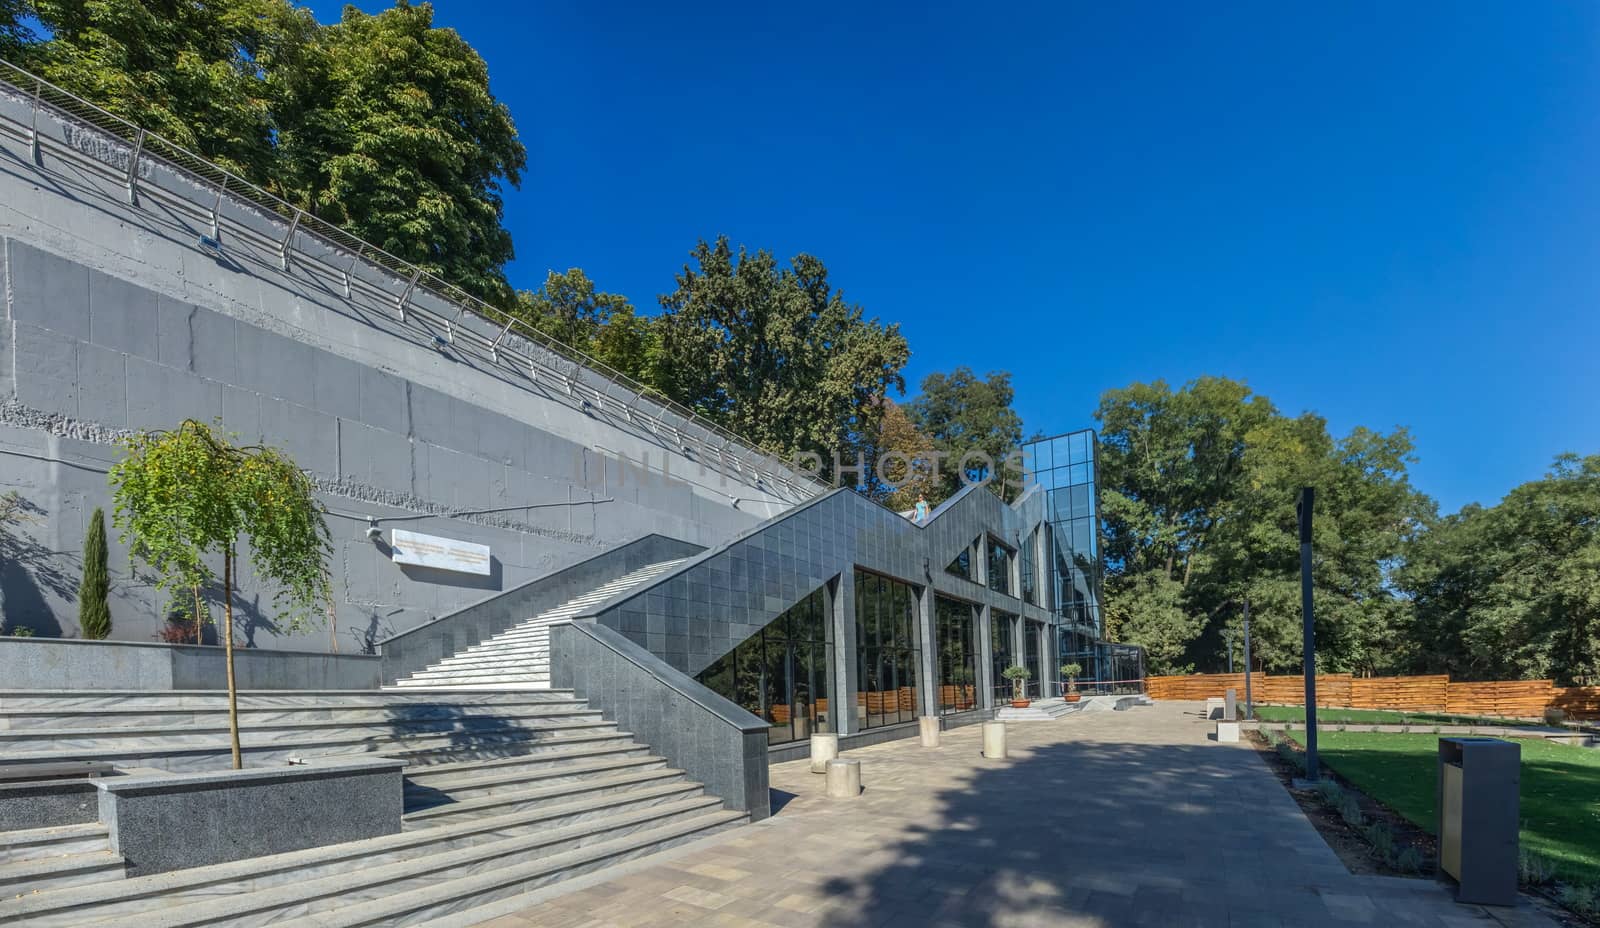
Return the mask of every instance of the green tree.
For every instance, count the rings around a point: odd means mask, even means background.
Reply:
[[[937,478],[934,465],[936,452],[933,442],[917,428],[901,405],[885,397],[882,404],[875,438],[867,445],[864,456],[869,468],[861,488],[865,495],[896,511],[910,510],[921,496],[926,496],[931,507],[943,501],[942,484]]]
[[[19,62],[54,83],[196,153],[219,162],[257,183],[272,184],[276,178],[274,146],[275,112],[282,97],[281,67],[295,61],[317,27],[311,13],[284,0],[224,0],[215,4],[187,0],[31,0],[32,11],[49,32],[47,41],[26,35],[16,43]]]
[[[514,300],[503,267],[514,256],[511,236],[503,226],[502,182],[517,186],[527,158],[507,107],[491,94],[487,64],[454,30],[433,27],[433,5],[400,2],[375,16],[346,5],[341,22],[317,29],[314,44],[284,77],[285,99],[275,123],[291,199],[312,212],[488,301],[507,308]]]
[[[660,298],[664,313],[655,323],[661,335],[661,383],[666,393],[746,438],[786,456],[808,451],[821,455],[827,466],[836,452],[850,467],[876,434],[883,399],[890,389],[904,390],[902,371],[910,351],[897,326],[865,318],[861,307],[847,303],[841,292],[832,287],[822,261],[802,253],[783,268],[769,252],[733,251],[725,236],[713,243],[699,242],[691,254],[694,264],[684,266],[675,291]]]
[[[234,767],[241,767],[233,645],[233,595],[240,538],[244,538],[257,575],[278,587],[274,597],[279,627],[291,632],[306,629],[332,608],[331,583],[325,562],[332,547],[322,507],[315,499],[312,480],[278,449],[258,446],[236,447],[203,423],[187,419],[172,432],[140,432],[122,441],[124,457],[112,467],[108,478],[114,489],[115,521],[131,554],[155,568],[158,588],[170,594],[190,591],[213,577],[205,555],[218,554],[222,560],[223,629],[229,696],[230,729]]]
[[[939,499],[945,499],[957,492],[965,482],[990,481],[991,489],[1009,502],[1021,489],[1021,470],[1012,465],[1022,437],[1021,418],[1012,408],[1014,392],[1008,371],[991,372],[982,380],[964,365],[947,374],[933,373],[924,378],[919,396],[908,405],[909,414],[917,429],[929,438],[941,454]]]
[[[1390,583],[1404,545],[1432,516],[1432,502],[1409,485],[1406,472],[1413,445],[1403,428],[1387,435],[1362,428],[1336,440],[1318,415],[1286,416],[1244,384],[1222,378],[1202,378],[1176,391],[1159,381],[1107,392],[1100,403],[1102,506],[1105,522],[1108,619],[1124,640],[1146,646],[1150,666],[1155,669],[1216,668],[1225,664],[1226,638],[1241,639],[1239,603],[1248,596],[1252,607],[1253,653],[1259,665],[1281,670],[1298,666],[1301,648],[1298,539],[1294,503],[1300,486],[1318,488],[1314,569],[1320,666],[1327,670],[1369,672],[1397,667],[1409,646],[1403,634],[1408,608]]]
[[[1414,604],[1412,669],[1471,679],[1544,678],[1577,685],[1600,682],[1600,454],[1581,458],[1571,454],[1559,457],[1546,477],[1517,486],[1493,508],[1473,505],[1440,520],[1409,544],[1397,582]]]
[[[508,308],[513,298],[503,270],[513,253],[510,235],[502,226],[502,183],[517,185],[527,157],[507,108],[490,93],[487,65],[455,31],[433,27],[433,6],[404,2],[373,16],[348,5],[339,24],[320,26],[309,10],[282,0],[0,0],[0,48],[53,83],[232,170],[303,208],[479,297]],[[30,33],[23,24],[30,11],[44,25],[44,37]]]
[[[79,627],[85,639],[103,640],[110,636],[112,626],[109,599],[108,555],[105,520],[103,510],[97,507],[91,515],[83,550],[83,572],[79,592]]]
[[[659,340],[650,318],[639,316],[625,296],[598,291],[592,280],[579,268],[572,268],[563,273],[549,272],[545,282],[538,291],[518,291],[511,313],[545,334],[581,351],[646,386],[654,389],[659,355]]]

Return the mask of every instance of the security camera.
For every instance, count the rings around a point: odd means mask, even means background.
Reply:
[[[382,539],[382,531],[376,522],[372,522],[366,530],[366,536],[369,541],[376,542]]]

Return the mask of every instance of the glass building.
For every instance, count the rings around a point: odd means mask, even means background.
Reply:
[[[1038,483],[1046,495],[1045,550],[1050,562],[1045,574],[1054,594],[1051,599],[1057,619],[1058,658],[1063,663],[1077,663],[1084,669],[1079,683],[1092,683],[1107,691],[1120,688],[1119,681],[1135,681],[1143,677],[1142,651],[1136,647],[1111,645],[1103,640],[1103,566],[1099,525],[1098,473],[1098,440],[1093,430],[1082,430],[1026,443],[1022,452],[1028,481]]]

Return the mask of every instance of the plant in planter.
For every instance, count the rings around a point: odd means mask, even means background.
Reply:
[[[1079,701],[1081,697],[1078,691],[1076,680],[1082,672],[1082,666],[1075,662],[1069,662],[1060,667],[1060,673],[1067,681],[1067,689],[1064,695],[1065,701],[1070,703]]]
[[[1026,696],[1024,688],[1026,683],[1032,676],[1031,672],[1025,667],[1018,665],[1013,665],[1002,671],[1002,677],[1012,682],[1013,686],[1013,692],[1012,707],[1017,708],[1026,708],[1032,703]]]

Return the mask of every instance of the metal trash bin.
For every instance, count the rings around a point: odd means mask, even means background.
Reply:
[[[1520,745],[1503,739],[1462,737],[1439,739],[1436,805],[1440,873],[1457,882],[1457,900],[1463,903],[1511,906],[1517,903],[1519,836]]]

